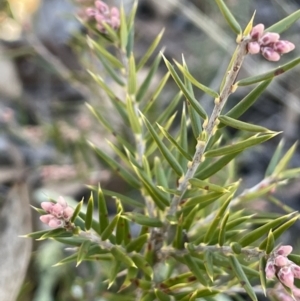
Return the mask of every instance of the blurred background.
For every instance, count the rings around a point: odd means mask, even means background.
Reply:
[[[0,0],[0,300],[11,301],[60,301],[94,301],[111,300],[113,293],[105,291],[105,284],[101,280],[109,268],[103,264],[99,265],[84,263],[77,270],[73,264],[51,267],[70,253],[61,245],[52,241],[36,242],[17,236],[42,229],[38,217],[29,205],[37,206],[48,198],[63,195],[71,204],[88,197],[89,191],[85,185],[94,185],[101,181],[103,187],[120,192],[132,193],[122,180],[94,157],[86,145],[87,139],[105,150],[108,154],[113,153],[104,140],[110,138],[94,119],[85,106],[85,101],[106,111],[112,123],[121,131],[126,131],[103,92],[96,86],[87,73],[86,69],[101,73],[103,68],[85,42],[86,30],[76,17],[94,1],[82,0]],[[167,59],[180,61],[183,53],[191,73],[205,85],[217,90],[235,46],[235,38],[220,14],[214,1],[208,0],[139,0],[136,23],[134,49],[137,60],[141,58],[159,32],[165,28],[161,44]],[[262,180],[270,159],[279,141],[284,138],[286,150],[299,138],[300,122],[300,68],[296,69],[276,79],[251,110],[242,116],[242,120],[262,125],[276,131],[284,131],[279,137],[239,156],[236,175],[243,178],[242,189],[251,187]],[[226,0],[227,4],[243,27],[247,24],[256,9],[255,24],[262,23],[267,27],[300,8],[300,1],[292,0]],[[248,56],[239,76],[243,77],[263,73],[279,64],[264,60],[259,56]],[[293,208],[299,209],[300,183],[295,179],[285,189],[278,191],[278,197]],[[296,46],[295,51],[282,57],[282,64],[300,55],[300,21],[282,34],[282,39],[292,41]],[[177,92],[177,87],[170,81],[161,95],[153,114],[159,114]],[[238,90],[228,101],[228,108],[234,105],[250,91],[250,86]],[[199,92],[196,96],[208,112],[212,110],[213,100]],[[154,88],[166,71],[163,62],[152,83]],[[299,148],[291,163],[293,167],[300,167]],[[126,10],[130,10],[133,1],[123,0]],[[143,80],[148,71],[146,67],[140,74],[139,82]],[[295,247],[298,239],[292,232],[287,240],[293,239]],[[261,209],[265,208],[264,200],[258,200],[257,205]],[[107,4],[118,6],[120,2],[111,0]],[[107,78],[107,84],[116,89],[111,79]],[[234,137],[235,131],[227,133]]]

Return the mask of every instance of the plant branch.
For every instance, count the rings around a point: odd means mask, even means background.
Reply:
[[[238,45],[236,50],[234,54],[234,60],[230,69],[227,74],[225,82],[220,94],[219,98],[215,99],[215,106],[206,126],[204,126],[204,131],[206,136],[206,140],[198,140],[195,153],[192,161],[185,175],[181,180],[179,185],[177,189],[181,192],[181,196],[175,196],[172,200],[168,215],[174,216],[177,210],[177,208],[186,190],[188,185],[188,181],[193,177],[200,164],[203,159],[203,156],[210,139],[214,134],[216,127],[218,124],[218,118],[230,94],[234,92],[233,90],[235,81],[244,59],[247,53],[246,47],[248,42],[248,37],[241,41]]]

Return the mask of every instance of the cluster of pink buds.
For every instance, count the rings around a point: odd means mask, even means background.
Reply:
[[[47,202],[43,202],[41,203],[41,207],[45,210],[47,214],[40,216],[40,220],[52,228],[61,228],[66,227],[66,226],[70,220],[74,212],[73,208],[69,207],[67,203],[62,196],[60,196],[57,201],[57,203]]]
[[[251,39],[248,44],[248,52],[251,54],[256,54],[260,52],[267,60],[272,61],[277,61],[280,59],[281,55],[287,53],[291,51],[295,48],[294,44],[288,41],[284,40],[280,40],[280,34],[271,32],[264,33],[264,24],[258,24],[251,29],[250,35]]]
[[[290,261],[287,257],[292,251],[293,247],[288,245],[286,246],[281,246],[273,251],[270,257],[268,258],[265,270],[267,279],[272,279],[276,275],[281,283],[293,290],[294,288],[294,278],[300,279],[300,266],[296,265],[294,262]]]
[[[268,296],[273,297],[274,297],[275,300],[282,301],[300,301],[300,289],[299,289],[296,287],[293,288],[292,293],[293,291],[293,296],[290,295],[285,289],[282,285],[283,284],[278,283],[273,289],[268,289]]]
[[[119,28],[120,24],[120,14],[118,8],[116,7],[109,8],[107,4],[102,1],[98,0],[96,0],[94,4],[94,7],[92,9],[91,7],[86,9],[86,14],[88,18],[96,21],[96,26],[99,31],[103,33],[106,33],[106,28],[102,25],[105,23],[109,25],[112,29],[116,30]]]

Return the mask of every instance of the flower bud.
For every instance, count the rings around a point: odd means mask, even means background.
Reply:
[[[64,208],[58,203],[57,203],[52,207],[51,211],[52,215],[57,218],[61,218],[63,216],[63,212]]]
[[[109,12],[109,8],[107,4],[102,1],[98,0],[96,1],[95,2],[95,6],[100,13],[104,14],[108,14]]]
[[[275,257],[274,261],[276,266],[281,267],[286,266],[284,265],[288,265],[287,264],[289,260],[288,261],[287,257],[281,255],[277,255],[279,256]]]
[[[119,9],[116,7],[112,7],[110,13],[111,17],[115,17],[120,18],[120,16]]]
[[[48,215],[44,215],[40,216],[40,219],[43,223],[48,224],[49,222],[53,217],[51,214],[46,214]]]
[[[273,261],[268,260],[265,270],[267,280],[268,279],[272,279],[275,275],[275,271],[276,273],[275,267]]]
[[[300,279],[300,267],[297,265],[296,264],[292,264],[291,267],[291,269],[295,278]]]
[[[96,12],[96,10],[92,8],[87,8],[85,12],[86,15],[88,15],[86,16],[90,18],[95,16]]]
[[[67,221],[69,221],[71,218],[74,212],[73,208],[69,207],[68,207],[64,209],[63,212],[63,218]]]
[[[52,217],[49,222],[48,224],[50,226],[48,227],[55,228],[63,227],[64,223],[63,221],[57,218],[53,217]]]
[[[287,256],[292,252],[293,248],[292,246],[288,245],[284,246],[281,246],[275,251],[276,255],[280,255]]]
[[[293,273],[290,268],[291,267],[282,267],[277,274],[278,277],[281,283],[290,288],[293,288],[294,284],[294,277]]]
[[[281,36],[277,33],[274,33],[270,32],[265,34],[259,39],[259,43],[264,46],[266,46],[272,43],[274,43],[278,41],[280,37]]]
[[[50,213],[52,209],[55,204],[51,202],[42,202],[41,205],[42,209],[43,209],[48,213]]]
[[[118,29],[120,26],[120,19],[117,17],[112,16],[111,19],[111,27],[114,29]]]
[[[58,203],[64,208],[66,208],[68,205],[64,198],[61,196],[60,195],[57,201],[57,203]]]
[[[257,40],[261,38],[260,37],[263,35],[264,29],[264,25],[262,24],[257,24],[257,25],[253,27],[250,33],[250,35],[253,40]]]
[[[261,50],[262,55],[268,60],[271,61],[276,61],[280,60],[280,54],[273,49],[274,48],[266,47],[262,47]]]
[[[287,53],[295,49],[295,45],[292,43],[288,41],[284,40],[280,40],[276,42],[275,42],[273,46],[273,49],[278,52],[278,53],[283,54]]]
[[[256,54],[260,52],[260,46],[258,42],[249,42],[247,46],[248,52],[248,53],[252,54]]]

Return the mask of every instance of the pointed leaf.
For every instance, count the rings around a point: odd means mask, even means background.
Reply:
[[[208,191],[213,191],[221,193],[227,193],[228,191],[227,189],[217,185],[204,181],[197,179],[193,178],[189,180],[190,184],[194,187],[195,187],[207,190]]]
[[[270,254],[273,250],[274,248],[274,244],[275,240],[272,230],[269,230],[269,231],[266,242],[266,247],[265,252],[266,250],[266,254]]]
[[[300,10],[298,10],[276,23],[269,27],[270,28],[265,29],[266,32],[272,32],[281,33],[288,29],[290,26],[300,19]]]
[[[237,129],[245,131],[256,132],[267,132],[269,131],[267,128],[260,126],[244,122],[227,116],[222,115],[218,117],[219,121],[225,125]]]
[[[265,296],[266,296],[266,290],[267,286],[266,279],[266,274],[265,270],[266,264],[266,260],[265,256],[261,256],[261,258],[259,260],[259,268],[260,280],[263,291]]]
[[[168,162],[172,168],[177,174],[177,175],[181,177],[183,175],[183,171],[181,167],[175,158],[169,150],[163,143],[154,129],[150,123],[146,118],[145,116],[141,114],[142,120],[143,118],[144,123],[149,131],[151,135],[155,141],[159,149],[164,157]]]
[[[114,217],[109,224],[103,231],[101,237],[101,238],[103,241],[109,238],[111,234],[112,234],[114,230],[117,225],[118,221],[120,217],[120,214],[115,215]]]
[[[131,128],[134,134],[140,134],[142,131],[141,125],[139,121],[139,119],[137,115],[137,107],[135,102],[131,96],[129,95],[127,95],[126,99],[127,111],[130,123]]]
[[[91,245],[91,241],[89,240],[85,240],[81,245],[79,249],[78,248],[77,258],[77,262],[76,267],[80,265],[80,264],[86,257],[88,253],[89,249]]]
[[[241,34],[242,30],[239,24],[229,9],[226,5],[223,0],[215,0],[221,12],[231,29],[237,34]]]
[[[190,270],[201,284],[205,286],[207,286],[207,282],[204,276],[203,270],[200,269],[198,265],[195,261],[191,254],[185,254],[183,257],[186,265],[187,265]]]
[[[95,49],[96,50],[98,54],[103,56],[115,67],[121,69],[123,68],[123,64],[114,56],[110,53],[103,47],[102,47],[100,43],[97,43],[88,36],[87,37],[87,42],[91,49]]]
[[[129,95],[134,95],[136,92],[136,72],[135,59],[133,54],[132,52],[129,58],[129,67],[128,84],[128,91]]]
[[[143,256],[137,253],[136,253],[131,256],[133,257],[131,257],[133,261],[138,268],[143,271],[143,272],[148,278],[152,280],[153,278],[153,270],[152,268]]]
[[[206,269],[207,274],[212,282],[213,282],[214,271],[213,256],[212,252],[211,252],[208,250],[207,249],[204,253],[204,265]]]
[[[167,294],[160,290],[156,289],[154,289],[155,294],[158,300],[161,301],[171,301],[171,297]]]
[[[109,276],[108,281],[109,279],[108,284],[108,289],[114,284],[119,271],[120,271],[121,265],[122,262],[117,260],[113,260],[112,263],[112,267],[111,267]]]
[[[236,83],[237,86],[245,86],[260,82],[266,80],[272,79],[277,76],[293,68],[299,64],[300,62],[300,57],[297,58],[287,63],[272,70],[262,74],[255,76],[247,78],[241,80]]]
[[[249,35],[253,27],[253,22],[256,12],[255,10],[250,20],[245,29],[243,33],[243,36],[245,36]]]
[[[220,227],[218,239],[218,244],[221,246],[223,246],[225,242],[226,236],[226,232],[228,232],[228,231],[226,227],[227,222],[229,217],[229,212],[226,212],[226,213],[222,219],[220,223]]]
[[[235,256],[231,255],[229,255],[229,261],[233,271],[240,282],[241,285],[245,290],[253,301],[257,301],[257,298],[255,293],[250,283],[239,262]]]
[[[178,68],[187,79],[195,86],[207,94],[215,98],[218,98],[219,96],[219,94],[215,91],[209,88],[202,84],[194,78],[191,74],[187,69],[176,61],[174,59],[174,61]]]
[[[132,267],[137,268],[137,267],[133,261],[120,247],[115,246],[110,249],[111,253],[115,258],[116,260],[120,261],[126,265],[128,267]]]
[[[124,233],[125,223],[125,219],[121,216],[118,220],[116,228],[116,232],[115,236],[116,240],[116,244],[121,245],[123,243],[124,239]]]
[[[173,145],[187,160],[192,161],[192,156],[179,145],[179,144],[164,128],[158,124],[157,125],[163,134]]]
[[[75,209],[73,214],[70,220],[71,223],[74,223],[75,220],[79,214],[80,213],[83,202],[83,198],[78,204]]]
[[[123,2],[120,9],[120,34],[121,48],[124,53],[126,52],[126,48],[128,41],[128,30],[126,21],[126,17]]]
[[[207,119],[207,115],[205,111],[201,106],[197,100],[193,97],[179,77],[174,68],[167,59],[163,56],[166,66],[170,72],[175,82],[180,89],[183,93],[187,99],[188,102],[192,105],[195,110],[199,115],[201,117],[204,119]]]
[[[93,219],[94,205],[93,195],[92,192],[91,193],[87,206],[86,214],[85,219],[85,226],[86,230],[90,230],[91,228]]]
[[[275,132],[268,134],[255,135],[249,138],[231,145],[226,146],[211,150],[209,150],[205,153],[205,157],[214,157],[233,153],[242,151],[246,149],[255,145],[260,144],[274,137],[279,134],[278,133],[273,133]]]
[[[134,239],[126,245],[126,251],[129,253],[134,251],[139,252],[146,243],[148,241],[150,233],[145,233]]]
[[[279,161],[283,150],[284,144],[284,140],[281,140],[276,149],[274,153],[266,170],[265,177],[267,177],[271,175],[274,171]]]
[[[154,227],[162,227],[163,225],[162,221],[157,218],[145,216],[145,215],[135,212],[127,212],[122,214],[122,217],[131,221],[135,223],[139,224],[143,226]]]
[[[280,172],[284,171],[284,170],[290,161],[296,150],[297,146],[298,143],[296,142],[286,153],[283,157],[277,164],[272,175],[277,176]]]
[[[164,29],[161,30],[161,31],[154,40],[144,55],[140,61],[137,66],[137,70],[140,70],[146,63],[153,53],[157,47],[159,43],[160,42],[164,32]]]
[[[295,213],[290,213],[292,214],[285,215],[278,218],[274,220],[269,222],[245,235],[239,240],[239,245],[240,243],[243,248],[250,245],[254,242],[259,239],[263,236],[267,234],[270,229],[273,229],[279,226],[283,223],[288,219],[292,218]]]
[[[128,29],[131,29],[133,27],[135,18],[136,16],[136,14],[138,6],[138,0],[134,0],[134,1],[130,10],[130,13],[128,19]]]

